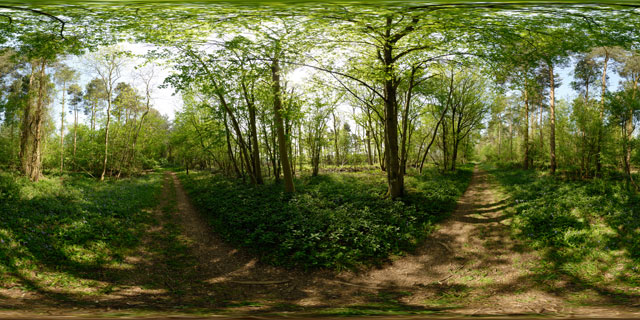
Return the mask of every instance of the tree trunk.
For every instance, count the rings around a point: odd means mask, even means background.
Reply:
[[[252,165],[254,180],[256,184],[263,184],[264,182],[262,177],[260,157],[259,151],[258,136],[256,122],[256,111],[254,102],[250,96],[245,84],[243,81],[242,85],[246,102],[249,110],[250,132],[250,142],[252,147],[251,149]]]
[[[46,66],[46,60],[42,59],[40,69],[38,93],[38,100],[36,105],[36,109],[34,113],[34,127],[33,144],[31,160],[31,171],[29,175],[30,180],[35,182],[39,180],[42,175],[41,172],[42,167],[41,160],[42,126],[44,120],[45,110],[44,101],[46,93],[46,80],[47,80],[45,72]]]
[[[600,111],[599,117],[598,132],[597,142],[596,149],[596,174],[599,174],[601,170],[601,146],[603,138],[604,112],[605,99],[606,89],[606,80],[607,70],[609,58],[609,52],[605,48],[605,53],[603,69],[602,82],[602,89]]]
[[[107,110],[106,114],[107,118],[105,128],[105,143],[103,163],[103,169],[101,174],[100,181],[104,181],[104,179],[106,172],[108,157],[109,135],[110,116],[111,106],[111,101],[112,89],[110,85],[107,94],[108,98],[107,99]]]
[[[373,165],[373,161],[371,149],[371,141],[370,130],[367,128],[365,128],[366,132],[366,144],[367,158],[368,164],[369,166]]]
[[[33,146],[31,143],[33,133],[32,132],[34,105],[34,90],[36,71],[36,63],[34,60],[31,64],[31,73],[29,77],[28,92],[27,101],[24,109],[21,127],[20,152],[19,153],[21,171],[25,176],[30,176],[32,163],[30,159],[31,157],[31,149]]]
[[[385,136],[385,148],[387,168],[388,193],[392,199],[402,197],[404,193],[404,176],[400,170],[398,140],[397,88],[394,73],[394,61],[392,51],[394,43],[386,42],[382,50],[382,57],[384,64],[384,69],[385,77],[384,84]],[[390,39],[391,26],[392,22],[391,17],[387,17],[386,39]]]
[[[341,164],[340,160],[339,149],[338,138],[339,140],[339,124],[337,123],[337,119],[335,113],[332,112],[333,123],[334,133],[334,137],[335,157],[335,165],[339,165],[339,163]]]
[[[405,106],[402,115],[402,134],[401,143],[400,166],[400,172],[402,175],[406,174],[407,152],[407,135],[409,120],[409,112],[414,82],[415,72],[418,70],[414,67],[412,69],[409,81],[409,86],[406,95],[405,102]]]
[[[549,60],[548,64],[548,68],[550,79],[550,101],[549,105],[550,109],[550,170],[552,174],[555,174],[556,168],[556,163],[555,140],[555,89],[554,72],[552,63]]]
[[[628,118],[626,122],[626,126],[625,131],[626,134],[624,162],[625,168],[625,172],[627,176],[629,182],[631,182],[637,190],[638,187],[634,181],[631,171],[631,142],[634,129],[633,120],[633,110],[631,107],[628,113]],[[635,100],[638,86],[638,78],[635,78],[633,84],[633,88],[632,99]]]
[[[446,171],[448,167],[448,157],[449,157],[448,153],[448,149],[446,137],[446,120],[443,120],[442,140],[443,160],[443,171]]]
[[[74,171],[76,168],[76,160],[77,140],[77,132],[78,118],[78,114],[77,105],[76,108],[74,110],[74,129],[73,148],[73,160]]]
[[[282,114],[283,112],[282,107],[280,83],[280,72],[279,61],[277,56],[273,60],[271,67],[272,75],[272,88],[274,97],[274,118],[276,125],[279,148],[280,160],[282,167],[284,179],[285,191],[289,193],[295,192],[292,173],[288,155],[287,141],[284,130],[284,124]],[[279,53],[278,43],[277,45],[276,55]]]
[[[228,155],[234,170],[234,171],[239,179],[243,176],[242,175],[236,161],[231,144],[230,133],[230,131],[227,122],[227,117],[226,113],[223,113],[224,118],[223,119],[225,127],[225,131],[227,150]]]
[[[543,105],[541,100],[540,102],[540,106],[539,111],[540,109],[539,116],[539,135],[540,153],[542,153],[544,148],[544,143],[543,124]]]
[[[95,131],[95,125],[96,111],[97,105],[96,107],[97,102],[93,101],[92,105],[91,118],[91,130],[92,132]]]
[[[66,83],[64,82],[63,82],[62,98],[61,111],[61,118],[60,139],[60,174],[62,175],[64,168],[64,126],[65,104]]]
[[[525,116],[524,149],[524,168],[526,171],[529,167],[529,101],[527,88],[525,83],[524,95],[525,109]]]

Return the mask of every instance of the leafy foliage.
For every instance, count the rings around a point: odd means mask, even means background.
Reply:
[[[454,208],[457,199],[467,187],[471,174],[468,168],[454,174],[442,175],[433,170],[409,180],[410,192],[403,201],[393,201],[382,198],[386,191],[383,176],[373,173],[334,174],[303,178],[296,181],[297,194],[287,196],[276,183],[254,187],[216,175],[201,173],[190,175],[181,175],[181,179],[196,205],[208,216],[213,228],[229,241],[249,248],[261,254],[264,260],[275,265],[312,267],[343,268],[378,263],[391,254],[400,254],[416,245],[433,227],[433,222],[443,217]]]
[[[29,270],[64,270],[73,274],[84,271],[89,272],[94,268],[108,263],[121,261],[125,252],[137,244],[145,222],[149,215],[145,208],[153,207],[160,186],[158,173],[139,178],[111,181],[101,184],[94,180],[75,176],[65,176],[61,178],[44,179],[36,183],[29,183],[27,179],[7,173],[0,173],[0,276],[0,282],[11,281],[11,277],[22,277],[23,273]]]
[[[585,282],[597,282],[604,281],[607,273],[617,278],[635,283],[640,280],[640,276],[637,264],[640,260],[640,197],[636,194],[628,191],[620,176],[603,179],[570,181],[532,171],[497,169],[492,172],[512,197],[515,214],[512,226],[518,237],[528,240],[536,249],[541,249],[548,254],[547,263],[554,264],[555,272],[567,273]]]

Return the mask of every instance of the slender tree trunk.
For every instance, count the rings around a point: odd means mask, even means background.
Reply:
[[[335,157],[335,165],[339,165],[341,164],[340,157],[338,139],[339,141],[339,124],[338,124],[336,115],[332,112],[333,123],[334,133],[334,137]]]
[[[631,145],[632,137],[634,129],[633,120],[633,110],[634,109],[630,108],[626,122],[625,134],[625,153],[624,158],[625,172],[627,176],[629,182],[633,184],[636,189],[638,189],[638,187],[633,179],[631,171]],[[632,99],[635,100],[638,87],[638,78],[634,78],[633,87]]]
[[[598,134],[596,148],[596,174],[599,174],[601,170],[601,152],[603,136],[604,109],[605,101],[605,95],[607,90],[606,83],[607,70],[609,58],[609,52],[605,48],[605,53],[603,69],[602,80],[601,82],[602,88],[601,100],[599,117]]]
[[[267,133],[266,127],[266,123],[264,115],[264,113],[261,113],[262,133],[263,133],[264,143],[265,147],[267,151],[267,156],[270,162],[271,162],[271,166],[267,165],[268,172],[268,176],[272,175],[271,174],[271,170],[272,166],[275,170],[275,159],[271,151],[271,147],[269,143],[269,137]],[[274,172],[274,178],[275,176],[275,171]]]
[[[448,159],[449,157],[448,152],[448,148],[446,136],[446,120],[443,120],[442,140],[443,160],[443,171],[446,171],[448,168]]]
[[[501,150],[502,144],[502,122],[498,123],[498,129],[497,127],[498,133],[498,158],[501,162],[502,160],[502,154]]]
[[[282,114],[283,114],[281,97],[280,78],[280,70],[279,61],[276,55],[271,65],[272,79],[272,87],[274,98],[274,118],[276,125],[279,148],[280,160],[283,172],[285,192],[291,193],[296,191],[295,190],[288,153],[287,141],[284,130],[284,124]],[[275,51],[278,55],[279,49]]]
[[[91,107],[92,105],[91,116],[91,130],[92,132],[95,131],[95,127],[96,111],[96,107],[97,102],[93,101]]]
[[[459,142],[456,137],[456,139],[454,139],[453,144],[452,156],[451,169],[452,172],[455,172],[458,153]]]
[[[107,94],[108,98],[107,99],[107,110],[106,114],[107,118],[105,128],[105,143],[103,163],[103,169],[101,174],[100,181],[104,181],[104,178],[106,173],[108,157],[109,137],[110,116],[111,106],[111,101],[112,89],[110,85]]]
[[[64,168],[64,126],[65,104],[66,83],[64,82],[63,82],[62,98],[61,111],[61,119],[60,124],[61,122],[60,135],[60,174],[62,175]]]
[[[412,69],[409,81],[409,86],[406,95],[405,102],[405,106],[402,115],[402,134],[401,141],[400,164],[400,172],[402,175],[406,174],[407,152],[407,134],[409,122],[409,112],[413,89],[414,85],[414,81],[415,73],[417,70],[416,68],[412,68]]]
[[[227,117],[226,113],[223,113],[224,117],[223,119],[225,126],[225,131],[227,148],[227,152],[235,173],[236,173],[237,177],[241,179],[242,175],[237,164],[233,151],[231,144],[230,131],[227,122]]]
[[[77,105],[76,108],[74,110],[74,129],[73,148],[73,160],[74,171],[76,168],[76,160],[77,140],[77,132],[78,118],[78,114]]]
[[[550,79],[550,101],[549,105],[550,111],[550,170],[552,174],[555,174],[556,168],[556,163],[555,140],[555,83],[553,66],[551,62],[548,62],[548,68]]]
[[[261,164],[259,150],[258,136],[256,122],[256,112],[255,105],[253,100],[250,96],[245,84],[242,83],[245,99],[249,110],[250,132],[250,141],[252,146],[251,150],[252,154],[252,165],[254,180],[256,184],[262,184],[264,183],[261,170]]]
[[[369,166],[373,165],[373,161],[371,149],[371,139],[370,130],[367,128],[365,128],[366,136],[366,144],[367,158],[368,164]]]
[[[540,101],[539,116],[539,137],[540,151],[542,154],[544,147],[544,143],[543,124],[543,105],[542,101]]]
[[[299,136],[298,143],[298,156],[299,170],[300,174],[302,174],[303,166],[303,156],[302,158],[303,152],[303,148],[302,133],[302,129],[301,131],[302,126],[301,122],[299,122],[298,129]]]
[[[427,156],[433,144],[437,137],[438,129],[442,123],[443,128],[444,126],[443,122],[448,110],[452,99],[454,80],[454,75],[452,71],[447,100],[445,108],[441,114],[439,118],[433,133],[431,140],[427,146],[424,152],[420,165],[419,172],[422,173],[424,164]],[[444,129],[443,132],[444,135]],[[444,150],[443,153],[444,155]]]
[[[525,84],[524,94],[525,112],[525,119],[524,142],[524,168],[525,170],[529,169],[529,113],[529,100],[527,88],[526,83]]]
[[[509,131],[510,139],[509,141],[510,145],[509,156],[509,160],[510,162],[513,161],[513,119],[510,119]]]

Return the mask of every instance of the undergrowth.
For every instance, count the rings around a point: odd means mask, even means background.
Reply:
[[[92,286],[85,279],[99,277],[91,274],[98,268],[109,264],[121,262],[127,251],[137,245],[145,223],[149,218],[149,211],[144,209],[154,207],[161,186],[159,173],[137,178],[101,182],[83,177],[66,175],[61,178],[44,178],[35,184],[22,177],[0,172],[0,285],[18,284],[31,290],[54,286]]]
[[[471,176],[471,168],[465,168],[454,174],[443,175],[433,170],[418,176],[407,176],[407,196],[399,202],[385,199],[386,188],[385,177],[379,173],[351,173],[329,174],[313,177],[305,177],[296,180],[296,193],[292,195],[284,194],[282,185],[271,183],[256,187],[209,173],[181,174],[180,178],[193,201],[209,219],[212,227],[228,241],[250,248],[261,255],[263,260],[275,265],[296,266],[307,268],[349,268],[379,263],[392,254],[400,254],[411,249],[433,229],[433,223],[453,210],[458,198],[466,188]]]
[[[541,250],[545,257],[537,271],[543,278],[552,279],[562,273],[571,276],[576,283],[589,287],[602,288],[617,284],[633,287],[640,286],[640,197],[636,193],[628,191],[624,182],[612,178],[587,180],[569,180],[532,170],[506,169],[502,168],[490,170],[510,196],[515,213],[512,226],[516,236],[528,241],[532,247]]]

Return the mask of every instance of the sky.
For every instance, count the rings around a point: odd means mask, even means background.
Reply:
[[[174,87],[158,88],[171,73],[170,67],[159,65],[154,67],[157,75],[153,81],[152,98],[152,106],[162,114],[173,120],[176,112],[181,111],[183,104],[180,94],[176,94]],[[556,100],[564,100],[571,101],[579,94],[569,86],[573,78],[572,70],[574,66],[573,62],[562,68],[556,68],[556,73],[560,80],[561,85],[556,91]],[[78,57],[73,56],[63,60],[67,65],[78,71],[80,75],[77,83],[84,88],[89,81],[97,76],[91,67],[87,55]],[[140,65],[144,62],[144,58],[135,58],[123,70],[120,81],[131,83],[143,93],[144,87],[142,82],[135,77],[135,66]],[[302,67],[294,70],[286,76],[287,80],[294,85],[301,84],[308,79],[315,70],[306,67]],[[151,45],[124,43],[119,45],[123,49],[128,50],[135,54],[141,55],[155,47]],[[58,90],[53,106],[52,114],[55,122],[59,130],[59,119],[62,93]],[[610,76],[608,88],[613,91],[617,89],[620,78],[611,67],[609,71]],[[339,113],[346,115],[352,112],[351,106],[344,104],[339,107]],[[72,117],[66,115],[67,129]],[[87,119],[81,115],[81,122]],[[595,89],[594,94],[599,94],[599,90]]]
[[[173,87],[159,88],[165,78],[169,76],[171,71],[165,66],[159,65],[154,67],[154,71],[156,75],[152,81],[153,85],[151,97],[152,101],[152,106],[172,121],[176,112],[182,108],[182,99],[179,94],[175,94],[175,90]],[[77,71],[79,75],[77,83],[84,89],[87,83],[98,76],[92,68],[89,59],[89,53],[82,56],[70,56],[62,61],[73,69]],[[120,77],[119,82],[126,82],[131,84],[138,89],[141,94],[144,92],[144,83],[134,75],[138,71],[134,68],[143,64],[145,60],[142,58],[134,58],[124,67]],[[124,43],[119,45],[122,49],[130,51],[135,54],[143,54],[153,47],[149,45]],[[61,90],[58,90],[53,106],[53,111],[59,129],[59,117],[61,109],[62,94]],[[81,115],[82,120],[85,120],[85,116]]]

